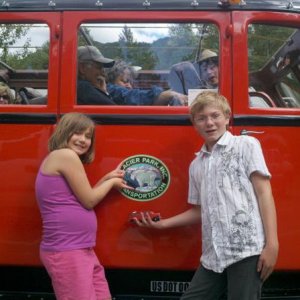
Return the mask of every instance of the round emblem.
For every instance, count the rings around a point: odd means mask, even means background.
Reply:
[[[125,189],[121,190],[121,193],[126,197],[133,200],[140,201],[147,201],[155,199],[164,194],[168,187],[170,183],[170,174],[168,169],[164,163],[160,160],[152,156],[146,155],[137,155],[126,158],[122,165],[122,169],[125,170],[125,175],[124,179],[128,185],[134,188],[133,190]]]

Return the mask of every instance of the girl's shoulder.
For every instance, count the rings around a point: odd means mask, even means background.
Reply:
[[[60,149],[54,150],[49,153],[48,157],[52,157],[54,158],[59,157],[66,158],[70,157],[71,158],[78,157],[78,155],[72,150],[68,148],[64,148]]]
[[[62,149],[52,150],[44,160],[40,168],[43,173],[52,175],[63,174],[66,169],[67,171],[70,166],[78,166],[78,160],[80,163],[80,160],[78,156],[73,150],[66,148]]]
[[[77,154],[72,150],[67,148],[62,148],[64,149],[59,149],[51,151],[46,158],[45,161],[52,162],[62,162],[60,163],[72,162],[80,160]]]

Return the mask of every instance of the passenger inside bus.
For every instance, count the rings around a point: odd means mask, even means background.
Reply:
[[[14,104],[14,98],[13,94],[10,89],[8,85],[3,82],[0,82],[0,104]]]
[[[173,65],[170,71],[169,84],[172,90],[182,93],[187,95],[189,89],[213,89],[218,87],[219,76],[218,61],[218,54],[208,49],[202,51],[200,56],[197,62],[193,63],[187,61],[183,62]]]
[[[164,91],[163,88],[157,86],[153,86],[150,88],[144,89],[134,88],[134,81],[135,73],[133,67],[129,66],[126,62],[119,60],[109,69],[107,69],[107,90],[109,94],[117,105],[164,105],[179,106],[187,104],[187,96],[179,93],[175,91],[169,90]]]
[[[125,61],[117,60],[112,68],[107,69],[106,72],[106,79],[108,83],[108,87],[110,85],[118,85],[126,88],[131,89],[134,87],[134,80],[137,75],[135,70],[133,66],[128,65]]]
[[[217,53],[214,52],[208,49],[205,49],[201,54],[196,67],[197,70],[197,66],[200,70],[200,74],[201,78],[205,81],[206,85],[207,88],[211,89],[218,88],[219,78],[218,57]]]
[[[105,58],[97,48],[93,46],[80,46],[78,49],[78,71],[77,94],[77,104],[83,105],[87,104],[106,105],[114,105],[116,104],[112,99],[108,93],[106,85],[104,68],[112,67],[115,63],[113,59]]]

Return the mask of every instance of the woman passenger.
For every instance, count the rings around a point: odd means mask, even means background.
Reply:
[[[3,82],[0,82],[0,104],[13,104],[14,102],[14,97],[8,85]]]

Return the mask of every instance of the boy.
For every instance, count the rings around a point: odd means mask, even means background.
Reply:
[[[190,109],[191,119],[195,129],[203,138],[205,143],[190,166],[189,175],[189,190],[188,201],[194,207],[178,215],[154,223],[147,214],[143,215],[142,221],[134,220],[138,226],[162,229],[192,224],[202,222],[202,248],[201,265],[197,270],[186,293],[182,296],[181,300],[213,300],[218,299],[227,291],[228,299],[235,300],[249,300],[260,299],[261,289],[262,284],[271,273],[277,260],[278,246],[276,215],[275,207],[270,184],[270,174],[265,163],[262,151],[259,143],[255,138],[247,136],[234,136],[227,130],[231,112],[230,107],[225,97],[211,91],[206,91],[197,96]]]

